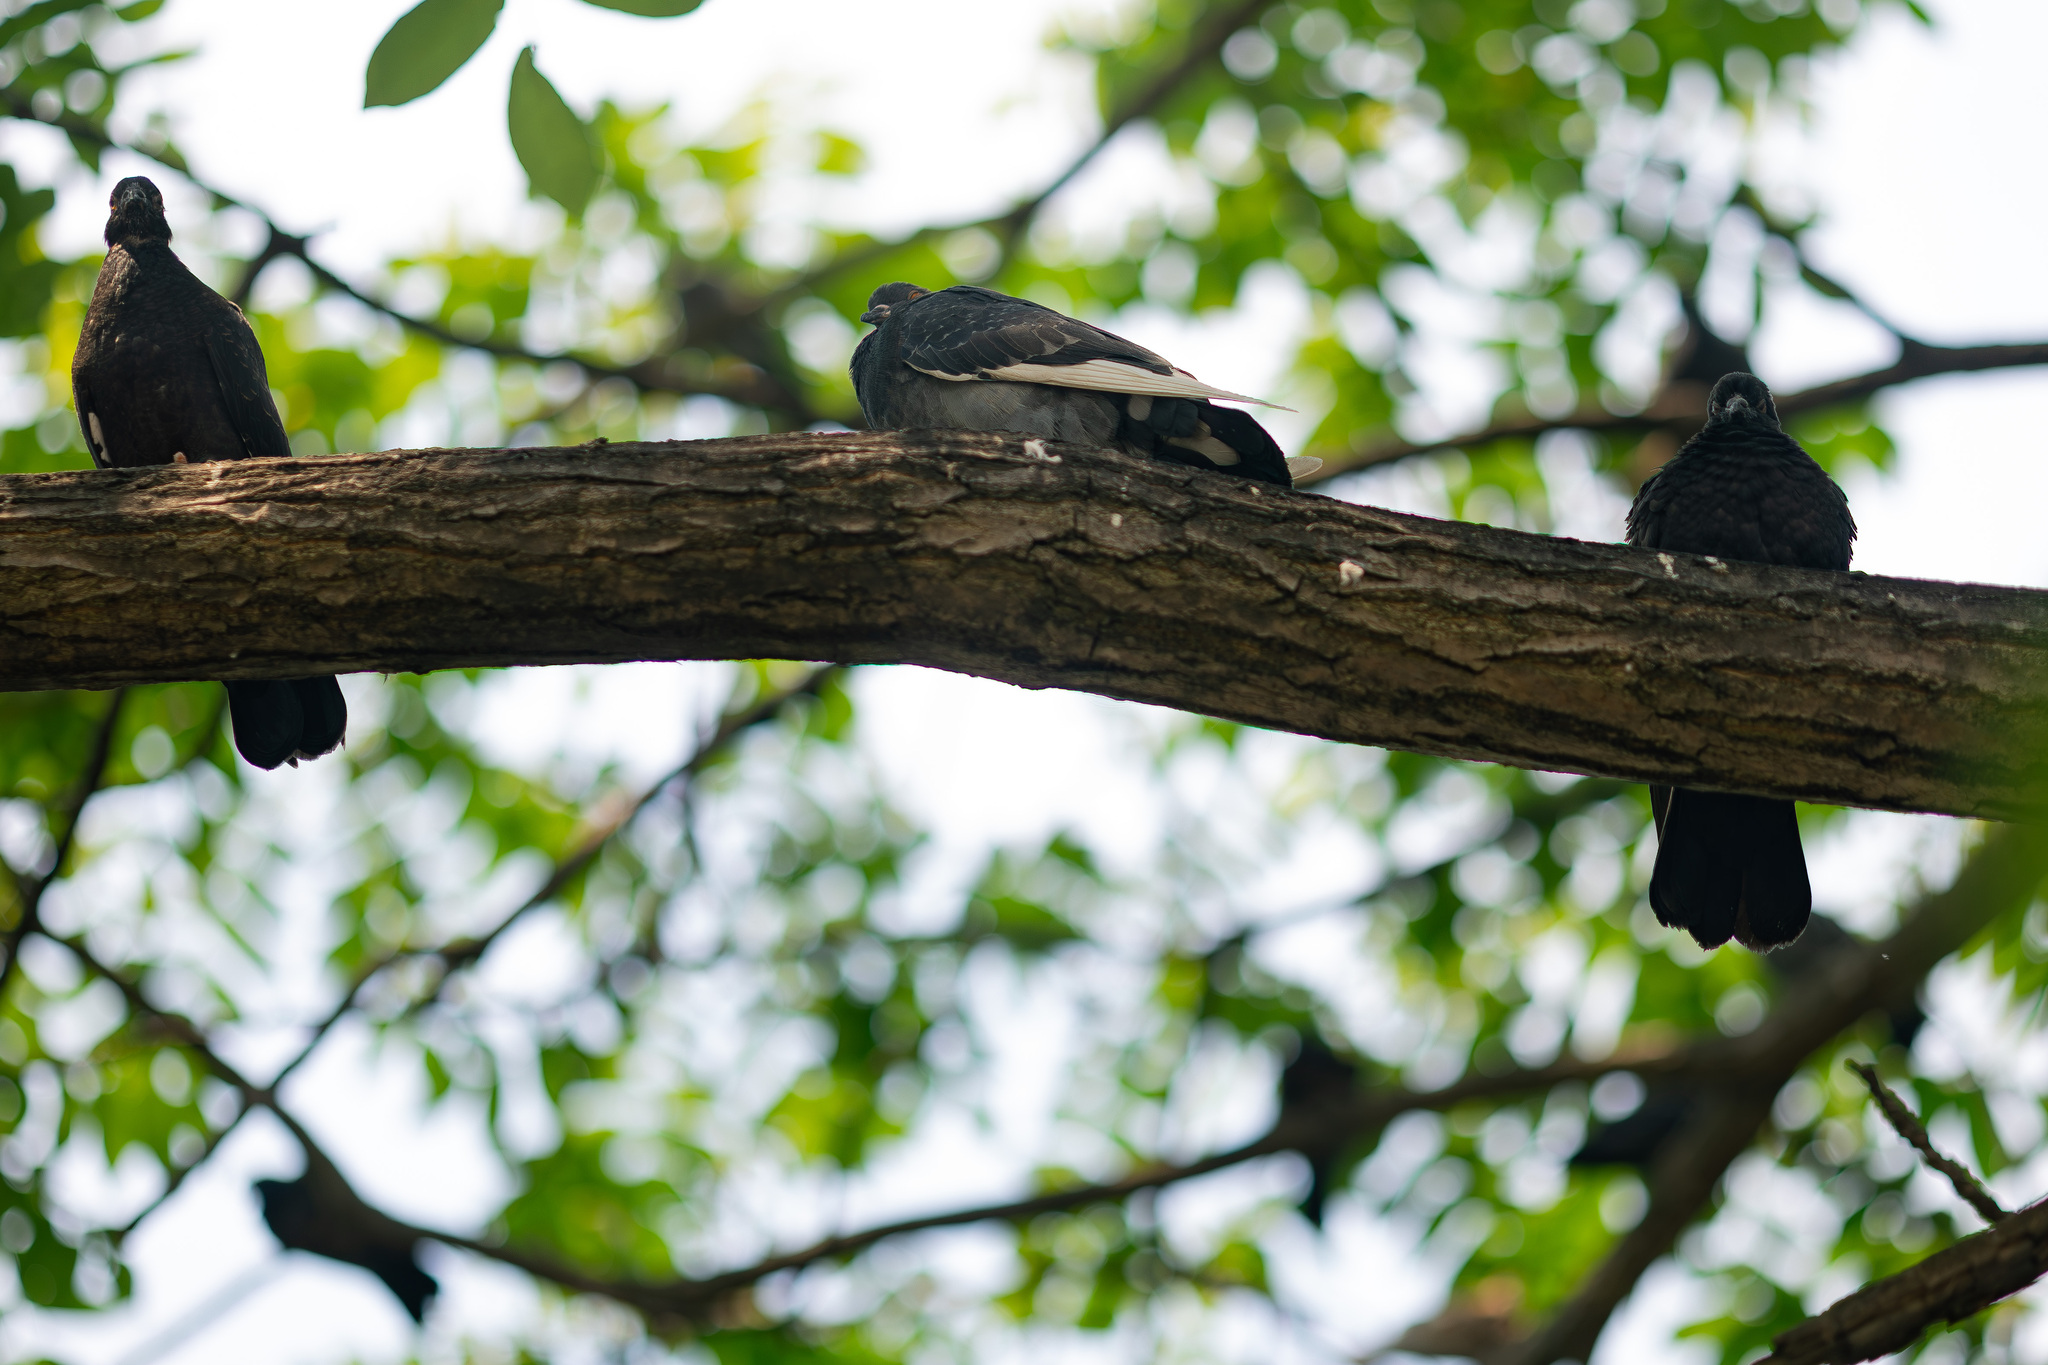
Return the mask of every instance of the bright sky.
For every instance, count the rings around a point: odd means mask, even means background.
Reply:
[[[694,128],[709,128],[764,90],[859,137],[874,153],[876,172],[836,212],[880,228],[972,216],[1036,185],[1087,143],[1094,126],[1085,69],[1042,42],[1060,14],[1104,12],[1104,0],[1010,0],[1000,5],[941,0],[714,0],[683,22],[645,22],[565,0],[509,0],[496,37],[448,88],[402,110],[359,110],[363,60],[404,0],[173,0],[150,41],[197,46],[197,58],[137,78],[135,110],[177,109],[179,139],[203,176],[266,206],[288,228],[330,227],[317,250],[335,268],[363,276],[383,257],[457,234],[500,237],[535,215],[503,137],[503,84],[519,47],[537,41],[540,66],[582,110],[607,93],[628,103],[670,99]],[[1940,341],[2048,337],[2048,186],[2028,159],[2045,132],[2037,56],[2048,47],[2048,9],[2033,0],[1945,0],[1933,34],[1886,15],[1818,79],[1818,139],[1810,170],[1824,213],[1819,262],[1902,323]],[[1136,847],[1152,829],[1143,786],[1113,759],[1131,743],[1126,709],[1083,697],[1019,690],[916,670],[868,670],[860,681],[863,727],[899,801],[937,830],[939,861],[965,866],[990,839],[1025,841],[1070,823]],[[2039,371],[1931,381],[1887,397],[1883,412],[1903,451],[1897,475],[1853,482],[1860,569],[1925,577],[2048,584],[2048,464],[2038,452],[2048,376]],[[465,1333],[492,1335],[535,1311],[517,1275],[444,1254],[429,1265],[447,1287],[422,1349],[383,1289],[361,1275],[293,1257],[281,1277],[167,1361],[221,1364],[449,1357]],[[271,1253],[245,1182],[296,1168],[290,1141],[257,1121],[131,1247],[139,1279],[136,1307],[91,1323],[0,1328],[9,1358],[57,1349],[90,1365],[113,1361]],[[426,1222],[471,1223],[504,1195],[455,1114],[419,1126],[409,1082],[344,1036],[302,1079],[294,1095],[372,1197]],[[573,710],[573,734],[514,725],[538,751],[556,740],[654,769],[685,742],[625,720],[625,698],[709,690],[706,671],[641,667],[518,674],[496,692],[477,724]],[[1425,1311],[1432,1282],[1386,1234],[1340,1218],[1322,1248],[1303,1239],[1284,1256],[1283,1279],[1364,1347]],[[1790,387],[1883,362],[1883,340],[1841,308],[1773,300],[1755,351],[1766,379]],[[1823,904],[1873,906],[1939,823],[1863,814],[1814,857]],[[1214,381],[1253,391],[1276,369],[1289,301],[1261,299],[1255,318],[1188,329],[1137,320],[1182,344],[1175,357]],[[1686,1301],[1655,1276],[1603,1345],[1602,1363],[1691,1357],[1651,1347]],[[112,159],[101,183],[66,182],[50,247],[69,253],[97,240],[107,180],[139,168]],[[980,1194],[967,1135],[943,1136],[916,1178]],[[906,1196],[900,1170],[879,1180],[874,1208],[945,1195],[923,1183]],[[0,144],[34,166],[36,133],[9,127]],[[1110,193],[1102,177],[1078,183],[1070,198]]]

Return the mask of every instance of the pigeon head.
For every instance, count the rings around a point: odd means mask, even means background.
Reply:
[[[130,176],[118,182],[110,198],[110,214],[105,230],[105,241],[110,246],[128,243],[169,242],[172,234],[165,215],[163,199],[157,187],[146,177]]]
[[[1708,402],[1709,423],[1737,421],[1761,422],[1773,428],[1779,427],[1780,421],[1772,396],[1767,386],[1753,374],[1734,372],[1722,376],[1713,387]]]
[[[888,318],[893,307],[927,295],[930,291],[904,282],[895,282],[878,287],[870,297],[868,310],[862,315],[862,322],[877,325]]]

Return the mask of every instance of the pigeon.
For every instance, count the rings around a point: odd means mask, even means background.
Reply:
[[[271,396],[262,352],[241,310],[206,286],[173,254],[162,195],[147,177],[122,179],[113,190],[104,238],[108,247],[74,357],[72,375],[77,419],[96,467],[104,469],[291,454],[287,437]],[[346,704],[334,677],[227,682],[235,745],[249,763],[264,770],[328,753],[341,742],[346,728]]]
[[[416,1323],[423,1322],[426,1306],[439,1289],[437,1281],[418,1267],[414,1256],[419,1234],[365,1204],[335,1167],[321,1155],[308,1150],[306,1172],[292,1181],[260,1180],[255,1183],[264,1222],[283,1246],[367,1269],[385,1283]]]
[[[1144,347],[1033,302],[977,286],[959,285],[934,292],[901,281],[876,288],[861,319],[875,327],[856,347],[850,370],[861,409],[874,429],[928,428],[1005,431],[1119,450],[1287,487],[1320,465],[1319,459],[1286,457],[1265,429],[1249,415],[1212,400],[1277,406],[1207,385]]]
[[[1848,569],[1856,529],[1843,491],[1782,427],[1770,391],[1756,376],[1736,371],[1720,377],[1709,395],[1707,424],[1642,486],[1627,516],[1627,540],[1637,547],[1735,560],[1841,571]],[[1659,843],[1650,889],[1651,904],[1661,924],[1686,929],[1701,946],[1712,948],[1732,938],[1755,950],[1796,940],[1811,914],[1811,891],[1792,801],[1652,786],[1651,795]]]

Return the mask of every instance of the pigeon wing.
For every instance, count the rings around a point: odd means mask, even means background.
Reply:
[[[905,306],[901,350],[902,362],[921,372],[944,380],[1025,382],[1112,393],[1277,405],[1207,385],[1150,350],[1101,329],[1029,301],[973,286],[957,286],[924,296]]]
[[[249,456],[285,456],[291,453],[289,441],[271,395],[261,349],[241,311],[228,304],[233,313],[205,328],[205,348],[218,384],[227,417]]]

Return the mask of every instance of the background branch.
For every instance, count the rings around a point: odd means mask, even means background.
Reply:
[[[1934,1324],[1960,1322],[2035,1282],[2048,1270],[2048,1203],[2039,1203],[2012,1214],[1988,1230],[1963,1239],[1895,1275],[1875,1281],[1774,1339],[1773,1352],[1758,1365],[1851,1365],[1905,1350]]]
[[[1704,424],[1704,392],[1686,390],[1637,414],[1618,414],[1592,406],[1558,419],[1514,418],[1442,440],[1419,442],[1395,440],[1375,441],[1348,453],[1326,454],[1323,468],[1302,481],[1304,485],[1322,483],[1338,476],[1417,455],[1511,439],[1532,440],[1554,431],[1571,430],[1599,433],[1644,433],[1666,425]],[[1880,369],[1775,397],[1781,416],[1789,417],[1864,400],[1888,388],[1935,376],[2048,365],[2048,341],[1951,347],[1932,345],[1902,337],[1902,354],[1896,362]]]
[[[16,919],[0,946],[0,1003],[4,1001],[15,971],[21,945],[27,935],[41,931],[40,913],[43,896],[50,885],[64,875],[65,864],[71,854],[83,809],[104,783],[126,697],[126,689],[117,689],[110,695],[104,712],[94,731],[80,777],[62,802],[49,814],[53,844],[49,869],[41,874],[8,870],[17,905]]]
[[[1897,1132],[1918,1150],[1923,1159],[1947,1178],[1959,1196],[1983,1217],[1987,1223],[1996,1223],[2010,1216],[1966,1168],[1934,1147],[1923,1124],[1880,1079],[1874,1067],[1851,1059],[1846,1065],[1864,1080],[1887,1120]]]

